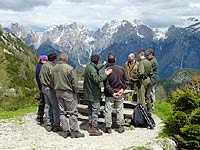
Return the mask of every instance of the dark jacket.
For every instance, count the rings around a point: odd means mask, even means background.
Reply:
[[[36,77],[36,81],[38,85],[38,87],[40,90],[41,92],[42,88],[42,85],[40,79],[40,71],[43,64],[44,63],[39,62],[36,67],[35,75]]]
[[[83,86],[84,94],[83,92],[84,99],[89,101],[100,102],[101,98],[101,92],[100,83],[106,79],[107,77],[107,75],[105,73],[99,74],[99,69],[97,65],[93,63],[91,63],[87,65],[85,70],[84,77],[84,82]]]
[[[123,68],[118,66],[114,64],[107,64],[106,67],[112,69],[112,74],[110,74],[104,82],[104,93],[106,97],[113,97],[112,95],[117,92],[121,90],[122,89],[126,90],[128,83],[128,78]]]

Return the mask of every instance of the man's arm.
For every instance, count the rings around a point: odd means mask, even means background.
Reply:
[[[107,74],[106,73],[98,74],[98,70],[97,70],[94,68],[93,68],[89,71],[91,71],[90,76],[91,74],[92,79],[94,82],[99,84],[99,83],[103,81],[107,78]]]
[[[145,73],[144,75],[145,71],[144,66],[144,62],[142,61],[139,62],[138,73],[138,79],[141,80],[141,79],[144,80],[145,76],[144,78]]]
[[[76,71],[76,69],[72,69],[70,73],[71,81],[72,88],[75,93],[78,93],[78,77]]]
[[[35,74],[36,76],[36,81],[41,92],[42,88],[42,85],[40,79],[40,72],[42,65],[40,65],[38,64],[36,68]]]
[[[114,93],[113,89],[112,88],[109,83],[109,80],[107,78],[104,82],[104,87],[107,91],[109,94],[113,95]]]

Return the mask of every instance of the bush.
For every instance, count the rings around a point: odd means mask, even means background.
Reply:
[[[170,97],[169,96],[169,101],[172,105],[173,111],[172,115],[168,119],[165,126],[165,129],[169,135],[174,137],[174,138],[177,142],[178,148],[183,149],[193,149],[195,150],[200,149],[200,143],[199,145],[200,137],[200,109],[199,105],[200,99],[200,89],[199,91],[200,85],[200,77],[196,76],[195,76],[190,84],[186,85],[181,89],[177,89],[176,92],[172,93]]]

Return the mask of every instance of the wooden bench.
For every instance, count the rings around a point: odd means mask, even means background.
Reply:
[[[87,105],[87,100],[86,102],[83,98],[83,81],[79,81],[78,84],[79,88],[78,97],[78,107],[77,105],[78,112],[84,115],[87,115],[88,113],[88,109],[87,111],[88,106]],[[130,119],[132,118],[132,114],[135,106],[132,102],[128,101],[124,101],[123,104],[124,102],[124,117],[126,118],[130,118]],[[105,88],[101,87],[102,99],[101,103],[101,107],[100,111],[101,115],[99,116],[103,116],[104,112],[105,101],[104,97],[105,99],[104,93],[104,89]],[[127,97],[131,95],[135,91],[131,90],[125,90],[123,94],[123,97]],[[113,113],[116,114],[116,112],[114,109]]]

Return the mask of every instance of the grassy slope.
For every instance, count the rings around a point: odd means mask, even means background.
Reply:
[[[35,112],[36,112],[37,108],[36,106],[31,106],[33,107],[30,107],[19,109],[15,111],[6,111],[0,110],[0,119],[6,119],[15,118],[20,116],[24,116],[26,113]]]
[[[164,121],[166,121],[168,117],[169,117],[172,112],[172,108],[171,104],[170,104],[165,100],[157,100],[156,102],[156,106],[154,111],[152,112],[157,115]]]
[[[37,61],[38,57],[35,52],[34,52],[25,45],[18,39],[12,35],[8,33],[4,32],[0,32],[0,59],[1,57],[0,66],[0,76],[1,74],[0,83],[0,109],[6,110],[8,111],[12,110],[16,110],[20,108],[24,108],[32,106],[35,102],[34,101],[34,95],[37,91],[37,88],[35,80],[35,68]]]

